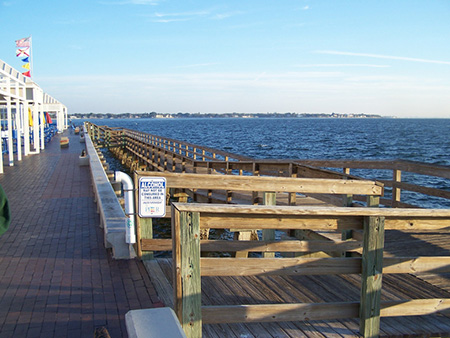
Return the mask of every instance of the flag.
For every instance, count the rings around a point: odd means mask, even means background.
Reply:
[[[31,62],[29,60],[29,57],[25,57],[27,58],[22,59],[23,62],[27,63]]]
[[[29,54],[29,48],[20,48],[22,49],[17,49],[16,52],[16,56],[19,57],[27,57],[31,56]]]
[[[22,64],[22,68],[29,70],[30,70],[30,63],[27,63],[23,65]]]
[[[22,75],[26,76],[31,78],[31,74],[30,71],[26,71],[28,72],[23,72]]]
[[[15,41],[16,43],[16,47],[30,47],[30,43],[31,41],[30,37],[26,37],[28,38],[23,38]]]
[[[28,118],[29,126],[31,126],[32,128],[33,124],[33,117],[32,113],[31,108],[28,108]]]
[[[45,112],[45,115],[46,121],[48,124],[52,124],[53,123],[51,118],[48,112]]]

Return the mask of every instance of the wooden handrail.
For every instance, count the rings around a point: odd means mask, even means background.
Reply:
[[[450,200],[449,190],[433,187],[425,187],[412,181],[402,182],[402,176],[406,177],[406,173],[423,175],[445,179],[450,179],[450,167],[403,160],[336,160],[276,159],[266,160],[254,159],[244,156],[169,138],[157,136],[124,128],[111,128],[104,126],[97,126],[91,123],[86,122],[92,131],[91,138],[108,147],[117,146],[125,147],[137,159],[153,170],[162,171],[167,171],[210,173],[218,172],[227,174],[248,175],[285,176],[311,178],[327,178],[358,179],[362,178],[349,175],[351,169],[378,170],[387,170],[392,171],[391,180],[385,180],[386,185],[392,193],[389,199],[385,198],[379,199],[382,204],[392,207],[417,207],[419,203],[412,201],[405,203],[401,196],[403,191],[412,192],[443,199]],[[341,169],[341,173],[334,171],[328,168]],[[354,200],[361,201],[360,197],[355,195]],[[374,176],[369,179],[382,179]],[[121,135],[113,136],[110,132]],[[151,147],[150,154],[147,147]]]
[[[210,192],[214,191],[217,195],[220,190],[223,198],[227,197],[227,203],[232,202],[232,193],[245,192],[272,192],[302,194],[311,193],[325,195],[345,196],[356,193],[368,196],[379,196],[383,194],[383,185],[373,181],[355,180],[294,178],[280,177],[275,180],[271,177],[249,176],[194,174],[185,174],[166,172],[135,171],[134,177],[137,201],[139,197],[137,183],[141,177],[165,177],[168,191],[173,188],[180,189],[185,189],[196,192],[190,195],[195,198],[203,191]],[[151,227],[151,219],[147,220],[137,217],[136,223],[137,227],[137,256],[142,257],[144,251],[160,250],[158,240],[146,241],[153,238]],[[352,226],[351,220],[337,222],[337,219],[331,219],[327,222],[319,221],[323,229],[335,229],[344,230]],[[234,222],[236,231],[248,232],[249,227],[243,227],[250,219],[246,216],[244,219]],[[222,224],[214,224],[214,220],[208,221],[206,214],[203,221],[208,224],[210,228],[220,227]],[[253,230],[264,229],[263,222],[252,220],[252,221],[262,226]],[[251,195],[247,194],[248,199],[247,203],[251,204]],[[212,195],[204,198],[212,200]],[[268,231],[265,236],[271,236]],[[226,202],[222,199],[222,203]]]
[[[173,258],[175,310],[188,337],[201,337],[201,323],[224,323],[247,322],[334,319],[360,317],[360,333],[365,337],[373,337],[379,335],[379,322],[381,316],[404,316],[437,313],[450,310],[450,299],[421,299],[381,302],[381,287],[382,273],[397,274],[430,271],[435,273],[450,272],[450,257],[383,257],[384,237],[384,229],[403,229],[408,222],[417,229],[446,228],[450,227],[450,210],[432,209],[341,208],[320,207],[219,205],[174,203],[172,207]],[[202,229],[211,227],[211,223],[220,224],[222,228],[235,227],[245,227],[249,229],[266,228],[321,229],[320,223],[328,223],[330,217],[344,218],[347,225],[351,224],[354,229],[363,229],[362,257],[322,258],[214,258],[200,257],[201,247],[207,243],[200,241],[199,234]],[[362,281],[360,302],[312,304],[288,304],[217,306],[201,306],[201,276],[285,275],[286,274],[300,275],[335,274],[361,274]],[[274,245],[274,241],[262,241],[254,246]],[[213,250],[214,243],[208,243]],[[251,221],[241,223],[246,218]]]

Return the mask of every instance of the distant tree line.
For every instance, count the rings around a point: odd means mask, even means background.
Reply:
[[[383,118],[383,116],[374,114],[356,113],[289,113],[291,112],[283,113],[234,113],[184,113],[180,112],[176,113],[159,113],[155,112],[135,113],[94,113],[79,113],[71,114],[71,117],[76,118],[90,119],[101,118],[121,119],[132,118],[212,118]]]

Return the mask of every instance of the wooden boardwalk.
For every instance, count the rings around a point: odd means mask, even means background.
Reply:
[[[335,276],[278,276],[202,277],[202,305],[217,305],[260,304],[289,303],[308,302],[359,301],[361,280],[359,275],[337,275]],[[346,320],[261,323],[223,324],[203,324],[203,337],[359,337],[359,320],[355,318]],[[450,337],[450,316],[435,315],[430,316],[381,318],[381,337]],[[450,298],[450,292],[428,283],[412,275],[383,275],[382,300],[394,300],[414,298]],[[170,258],[161,258],[145,263],[157,291],[164,303],[168,305],[173,304],[172,283],[172,266]]]
[[[128,310],[154,307],[162,305],[141,261],[137,260],[112,260],[109,253],[103,246],[103,233],[99,226],[99,221],[91,185],[89,167],[78,167],[78,157],[85,145],[79,142],[79,136],[66,132],[62,135],[70,137],[70,148],[61,149],[59,145],[60,136],[55,136],[41,154],[26,157],[12,167],[5,167],[5,173],[0,176],[0,183],[9,198],[12,214],[12,223],[7,232],[0,237],[0,337],[93,337],[95,327],[106,327],[113,338],[126,337],[124,315]]]

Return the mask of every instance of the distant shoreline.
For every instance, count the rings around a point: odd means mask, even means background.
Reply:
[[[124,119],[155,118],[159,119],[180,118],[351,118],[355,119],[366,118],[380,118],[384,119],[395,118],[394,116],[384,116],[372,114],[356,113],[275,113],[160,113],[153,112],[149,113],[122,113],[118,114],[108,113],[92,113],[84,114],[76,113],[71,115],[70,118],[75,119],[90,119],[97,118]]]

